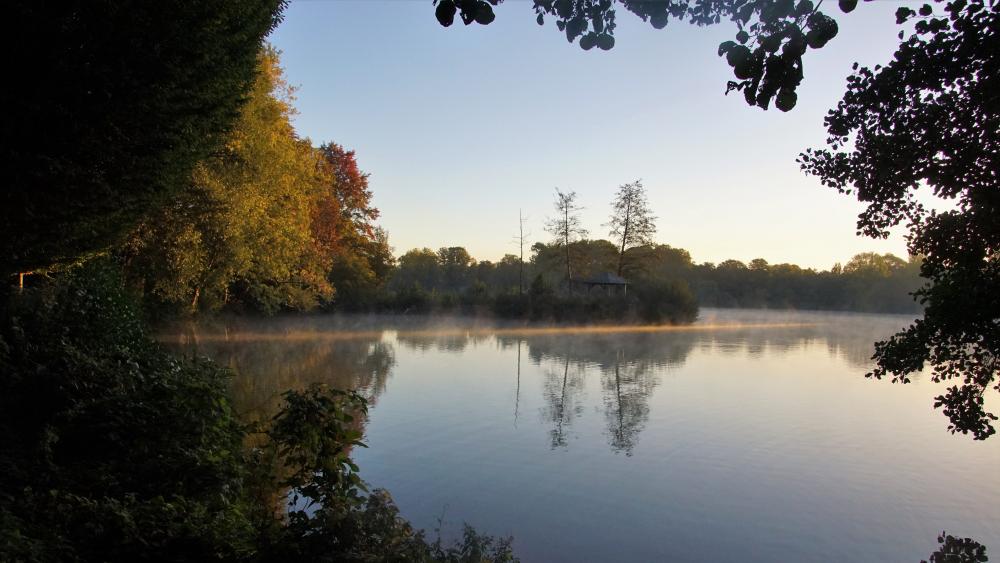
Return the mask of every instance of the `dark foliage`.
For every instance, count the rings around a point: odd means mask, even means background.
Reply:
[[[908,329],[877,345],[872,377],[907,383],[909,374],[931,365],[934,381],[961,380],[934,402],[949,417],[951,430],[984,439],[995,433],[996,415],[984,410],[984,395],[991,387],[1000,391],[1000,292],[1000,177],[1000,32],[1000,5],[979,0],[956,0],[920,8],[920,15],[905,6],[896,11],[899,24],[917,19],[909,36],[900,31],[901,43],[893,59],[885,67],[859,68],[848,79],[848,89],[841,103],[826,116],[829,149],[807,151],[800,158],[803,169],[842,193],[852,194],[868,206],[858,219],[859,234],[884,238],[892,226],[907,224],[909,251],[925,256],[920,273],[928,282],[916,294],[925,307],[925,315]],[[953,209],[941,212],[928,210],[917,196],[922,189],[953,205]]]
[[[616,9],[620,5],[657,29],[662,29],[672,20],[689,22],[698,26],[713,25],[728,20],[736,26],[735,41],[726,41],[719,46],[718,55],[725,57],[737,80],[728,82],[726,92],[741,90],[748,104],[767,110],[772,101],[780,111],[789,111],[797,104],[796,90],[803,77],[803,57],[809,49],[821,49],[838,34],[838,25],[833,18],[818,9],[821,3],[808,0],[533,0],[537,24],[543,25],[546,17],[553,18],[559,31],[564,32],[569,42],[577,41],[582,50],[610,50],[615,45]],[[451,26],[457,9],[466,25],[474,21],[486,25],[494,20],[492,5],[499,4],[501,0],[438,0],[435,14],[442,26]],[[840,11],[847,13],[855,9],[858,0],[839,0]]]
[[[637,296],[635,303],[639,317],[645,322],[654,323],[683,324],[691,323],[696,319],[698,312],[698,305],[697,300],[684,281],[652,281],[650,282],[637,284],[634,292]]]
[[[672,306],[682,320],[692,308],[687,302],[692,291],[701,306],[783,309],[840,310],[892,313],[919,313],[920,306],[911,295],[920,285],[920,258],[904,260],[890,254],[860,253],[843,266],[835,265],[830,271],[818,271],[789,264],[771,264],[757,258],[748,265],[732,259],[718,264],[695,264],[686,250],[655,243],[626,249],[623,272],[628,280],[630,299],[592,310],[600,316],[590,320],[652,320],[656,315],[641,313],[644,300],[651,297],[650,288],[680,287]],[[506,318],[583,320],[584,301],[601,302],[601,293],[593,288],[590,294],[581,293],[582,287],[576,287],[575,295],[567,295],[565,280],[565,245],[537,243],[532,248],[532,260],[524,265],[530,286],[520,290],[520,260],[511,254],[496,262],[474,260],[462,247],[443,248],[436,253],[429,249],[414,249],[402,255],[384,290],[368,292],[353,310],[387,311],[417,313],[440,311],[479,314],[489,313]],[[620,248],[606,240],[581,240],[568,245],[573,270],[582,280],[614,271],[620,260]],[[671,314],[664,314],[664,322],[685,322],[670,319]]]
[[[943,532],[938,537],[939,548],[929,558],[929,563],[982,563],[988,561],[985,547],[972,539],[968,538],[958,538]]]
[[[244,426],[230,409],[227,371],[207,360],[177,361],[148,338],[131,300],[122,290],[122,273],[110,264],[93,262],[62,274],[57,281],[5,299],[0,310],[0,474],[0,561],[385,561],[514,561],[509,538],[497,540],[468,529],[456,545],[429,542],[403,519],[386,491],[368,491],[348,453],[360,445],[360,416],[365,412],[365,401],[353,393],[316,388],[286,393],[284,407],[271,423],[254,429]]]
[[[855,256],[844,268],[837,265],[829,271],[816,271],[789,264],[767,264],[763,259],[755,259],[748,265],[730,259],[717,265],[706,264],[694,265],[679,276],[691,283],[701,304],[708,307],[729,307],[819,310],[912,314],[921,312],[920,304],[914,301],[912,293],[920,287],[919,260],[904,261],[891,255],[865,253]]]
[[[6,41],[15,55],[8,60],[18,86],[4,89],[0,101],[6,109],[2,138],[6,185],[0,200],[0,262],[4,273],[42,269],[71,261],[120,241],[139,219],[188,182],[194,163],[214,150],[235,118],[253,76],[262,39],[277,23],[283,0],[227,0],[215,2],[162,2],[104,0],[87,2],[15,2],[8,6]]]
[[[111,269],[92,265],[69,274],[57,286],[30,292],[5,304],[0,337],[0,430],[4,437],[0,451],[0,511],[3,515],[2,560],[48,561],[137,560],[161,553],[151,559],[194,560],[236,557],[248,548],[249,527],[229,506],[238,502],[240,496],[242,431],[228,409],[225,371],[207,362],[182,363],[172,359],[148,339],[130,301],[119,289],[122,280]]]

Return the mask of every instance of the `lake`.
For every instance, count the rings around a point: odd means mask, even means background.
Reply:
[[[1000,556],[1000,438],[981,442],[947,432],[947,419],[931,405],[941,387],[919,373],[908,386],[865,380],[874,341],[908,324],[908,317],[704,309],[695,326],[665,329],[541,329],[462,319],[391,317],[310,316],[260,320],[237,319],[183,327],[163,338],[175,348],[212,357],[234,369],[233,399],[245,418],[269,417],[279,406],[281,392],[315,382],[358,389],[371,403],[364,431],[368,447],[353,454],[369,484],[389,490],[406,518],[431,534],[441,518],[445,537],[455,537],[463,521],[490,535],[514,535],[514,548],[523,561],[916,561],[931,555],[941,530],[981,541],[994,558]]]

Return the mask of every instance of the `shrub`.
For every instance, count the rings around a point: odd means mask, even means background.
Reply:
[[[657,323],[683,324],[693,322],[698,316],[698,302],[686,283],[682,281],[652,281],[636,285],[634,291],[638,297],[638,315],[644,322]]]
[[[0,480],[0,561],[382,561],[513,561],[509,538],[498,540],[467,530],[461,543],[448,547],[428,542],[403,519],[386,491],[368,491],[348,453],[361,445],[359,416],[365,415],[365,401],[354,393],[316,388],[285,394],[285,406],[270,424],[259,429],[242,426],[228,406],[228,372],[208,360],[176,360],[150,340],[130,298],[123,292],[120,272],[109,262],[95,261],[67,273],[50,285],[11,296],[0,304]],[[305,501],[288,508],[288,498]]]

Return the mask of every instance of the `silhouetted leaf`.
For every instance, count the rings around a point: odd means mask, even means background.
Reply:
[[[718,56],[721,56],[727,53],[734,47],[737,45],[734,41],[725,41],[720,44],[718,48]]]
[[[784,112],[789,111],[795,107],[797,100],[797,94],[792,90],[781,89],[778,93],[775,99],[775,107]]]
[[[439,23],[443,26],[447,27],[452,25],[457,9],[453,0],[440,0],[435,11],[435,15]]]
[[[475,13],[475,21],[482,25],[487,25],[496,19],[491,5],[485,1],[480,3]]]

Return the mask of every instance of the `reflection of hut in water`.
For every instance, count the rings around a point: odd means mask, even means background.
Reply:
[[[605,272],[589,278],[572,279],[570,283],[571,289],[575,291],[581,290],[589,295],[593,289],[603,290],[608,296],[617,295],[627,296],[627,281],[622,277],[609,272]]]

